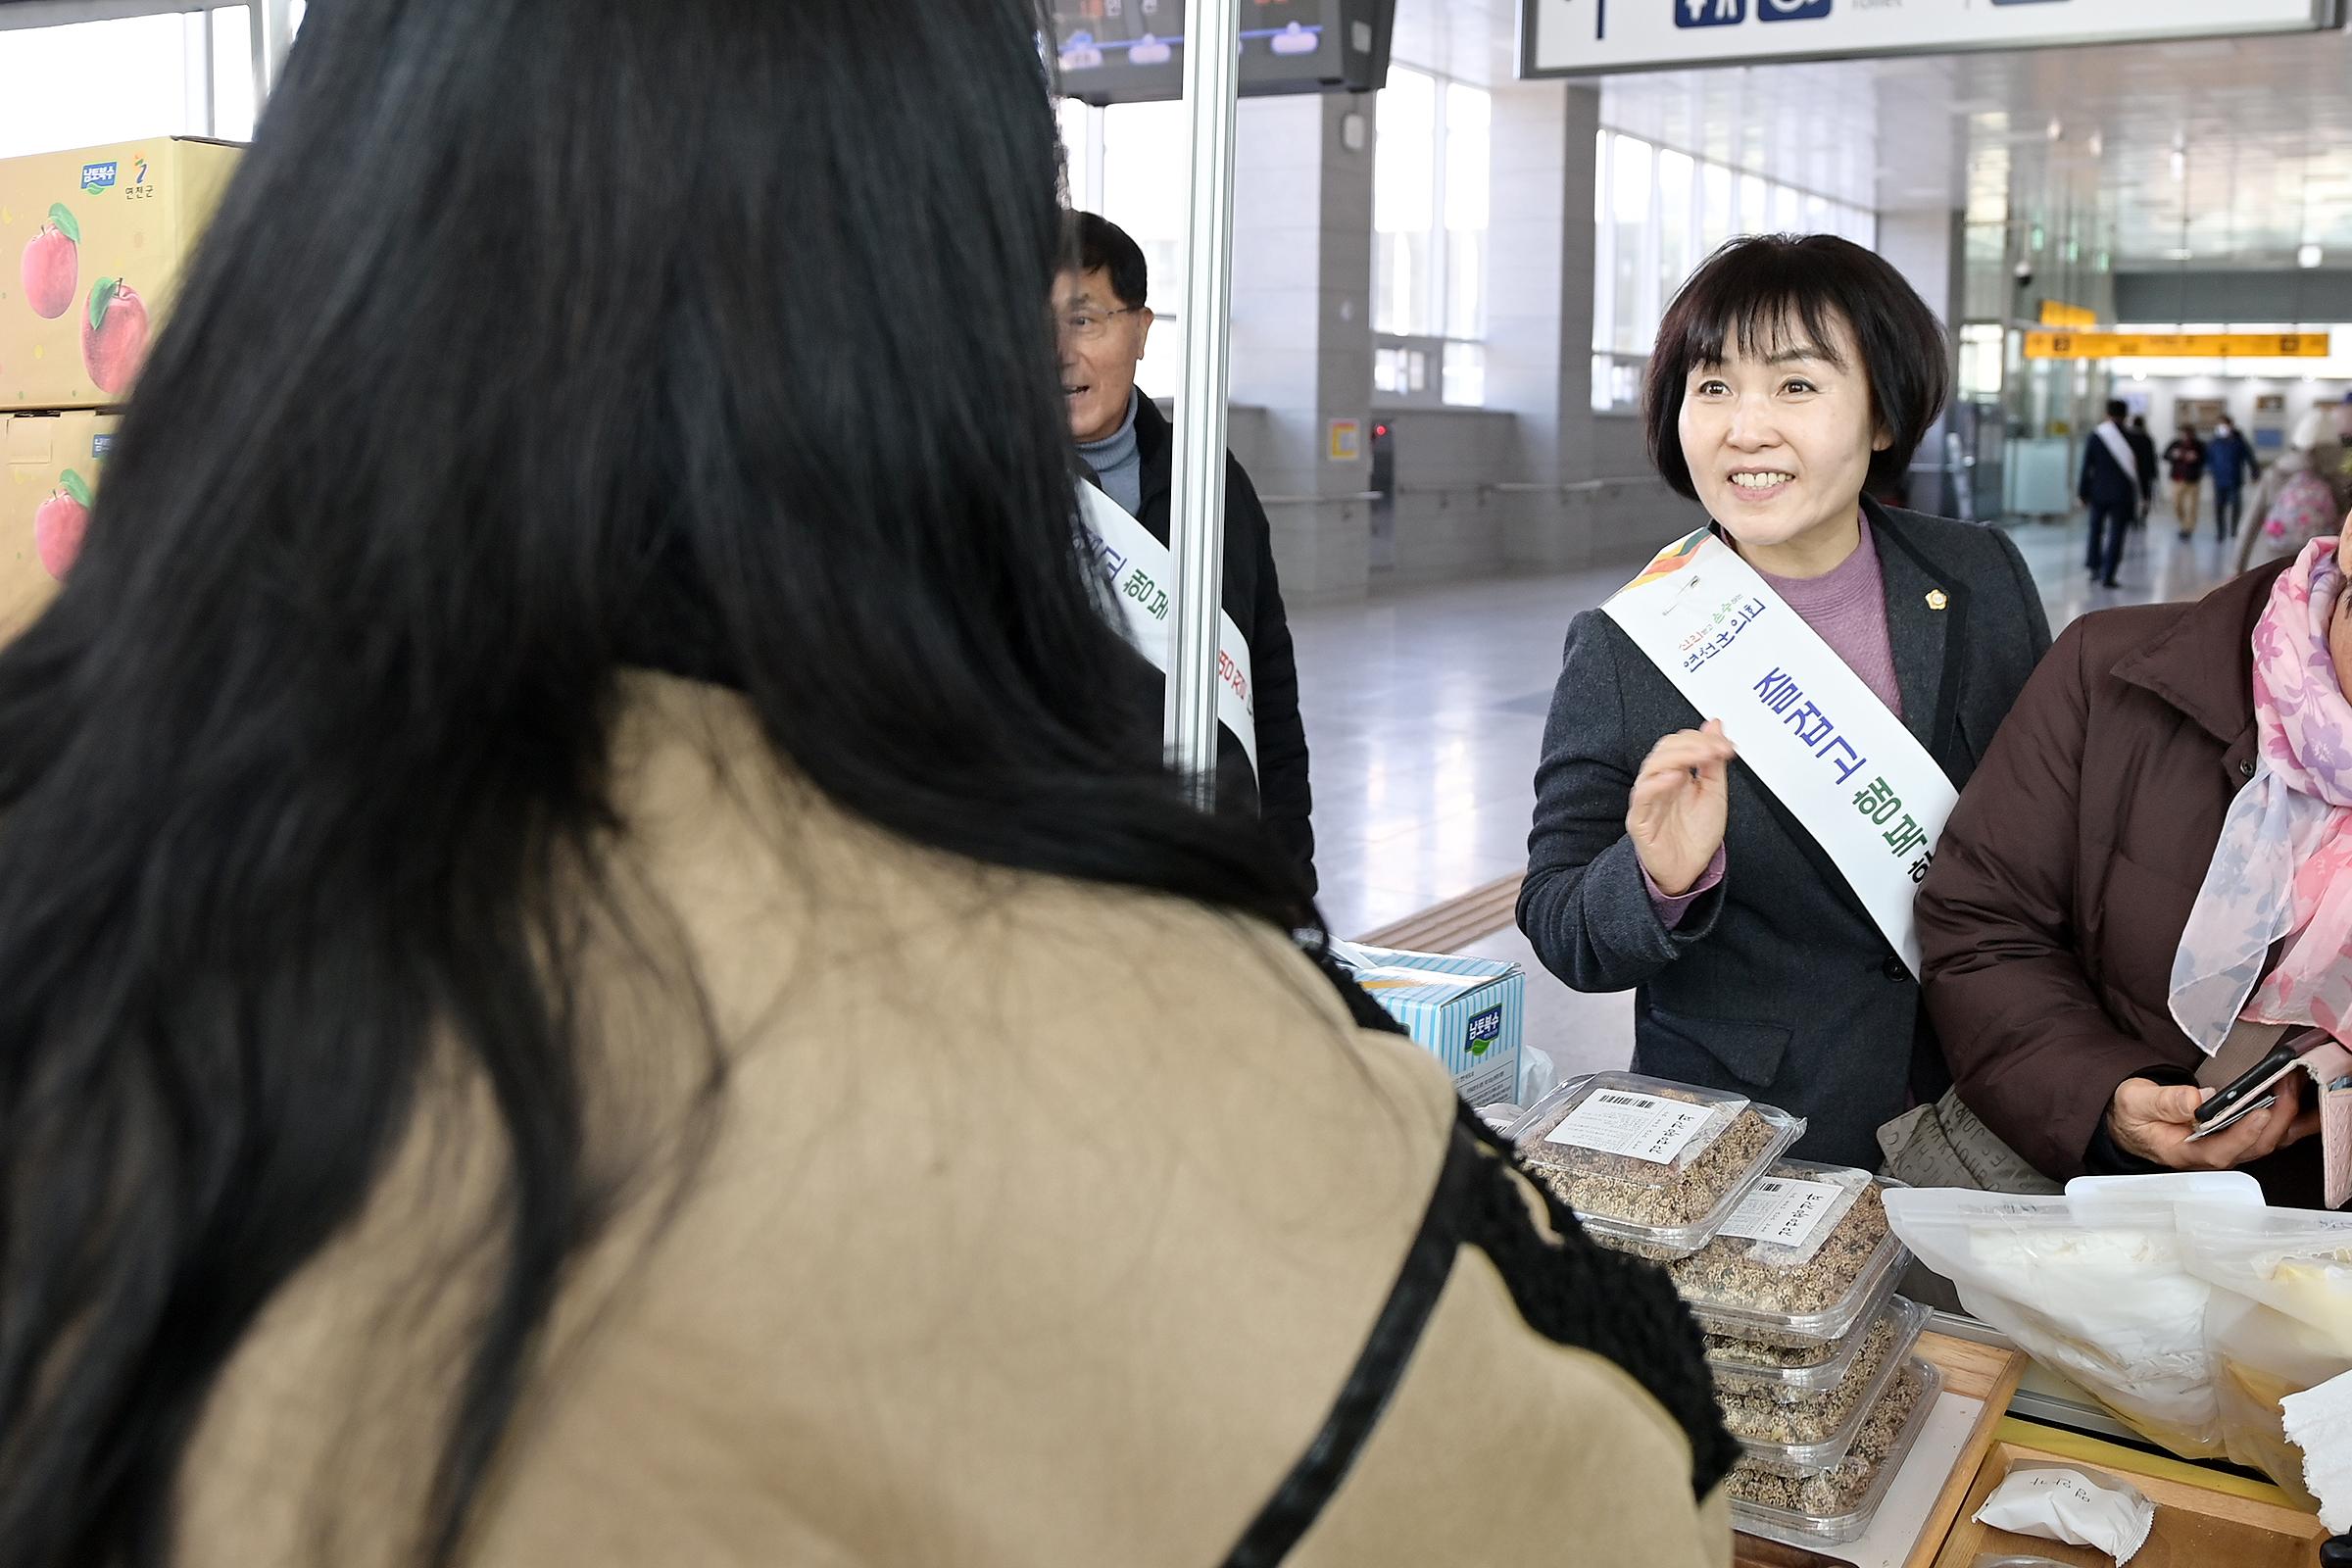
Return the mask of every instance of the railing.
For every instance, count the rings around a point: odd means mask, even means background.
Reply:
[[[1662,483],[1653,473],[1552,483],[1479,481],[1462,484],[1398,484],[1393,492],[1370,490],[1333,494],[1260,494],[1257,500],[1266,507],[1373,502],[1395,496],[1450,496],[1469,491],[1481,496],[1518,494],[1588,494],[1613,487]]]
[[[1294,506],[1373,502],[1384,498],[1384,491],[1364,490],[1341,494],[1276,495],[1259,495],[1258,500],[1262,506]]]
[[[1479,481],[1463,484],[1398,485],[1396,493],[1401,496],[1453,496],[1469,491],[1483,499],[1491,495],[1592,494],[1610,488],[1662,482],[1653,474],[1648,475],[1607,476],[1586,480],[1557,482],[1522,482]]]

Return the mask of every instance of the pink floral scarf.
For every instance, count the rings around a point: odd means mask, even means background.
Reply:
[[[2352,707],[2336,678],[2328,630],[2345,580],[2331,537],[2312,541],[2276,584],[2253,637],[2253,691],[2259,736],[2260,768],[2230,808],[2210,868],[2178,952],[2169,990],[2174,1018],[2210,1055],[2240,1016],[2262,1023],[2315,1024],[2344,1042],[2352,1033]],[[2270,950],[2280,938],[2290,938],[2276,971],[2262,976]]]

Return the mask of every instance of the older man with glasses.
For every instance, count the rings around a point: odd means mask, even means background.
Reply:
[[[1147,305],[1150,270],[1142,250],[1124,230],[1094,213],[1075,213],[1070,217],[1065,248],[1069,264],[1056,278],[1054,298],[1063,389],[1078,449],[1105,494],[1164,546],[1169,536],[1173,433],[1165,416],[1135,385],[1153,317]],[[1314,881],[1308,751],[1299,712],[1296,664],[1264,511],[1244,468],[1228,455],[1222,608],[1249,647],[1258,765],[1254,775],[1235,736],[1221,732],[1217,801],[1226,808],[1254,808],[1278,844]]]

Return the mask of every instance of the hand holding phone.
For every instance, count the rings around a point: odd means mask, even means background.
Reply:
[[[2219,1132],[2254,1110],[2277,1102],[2273,1085],[2296,1067],[2308,1042],[2300,1038],[2279,1043],[2231,1082],[2215,1091],[2194,1112],[2200,1130],[2191,1135],[2192,1140],[2202,1139]]]
[[[2243,1100],[2244,1112],[2208,1138],[2198,1139],[2197,1110],[2218,1093],[2193,1086],[2164,1086],[2139,1078],[2126,1080],[2112,1096],[2107,1120],[2111,1138],[2126,1151],[2175,1170],[2229,1170],[2258,1159],[2319,1129],[2318,1113],[2302,1111],[2301,1074],[2278,1082],[2271,1104],[2259,1108]]]

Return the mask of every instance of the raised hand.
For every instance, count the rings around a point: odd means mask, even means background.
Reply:
[[[1644,760],[1634,784],[1626,826],[1642,864],[1661,893],[1673,898],[1686,894],[1703,876],[1725,837],[1728,808],[1728,766],[1738,754],[1719,721],[1710,719],[1700,730],[1678,732],[1659,741]]]

